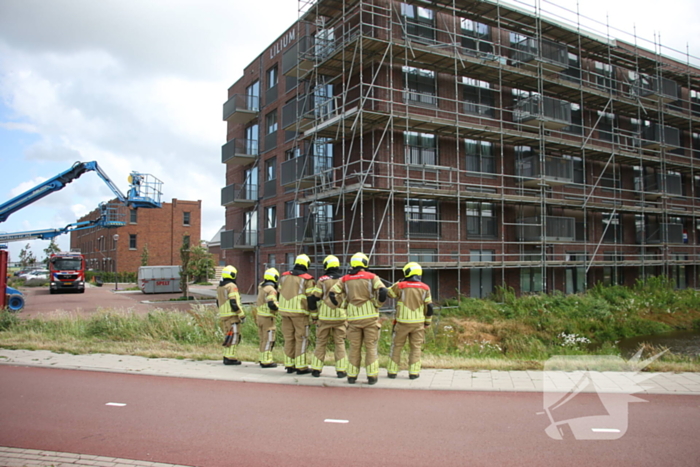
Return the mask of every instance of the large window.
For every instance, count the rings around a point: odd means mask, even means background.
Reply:
[[[487,298],[493,291],[493,269],[490,267],[472,267],[469,269],[470,281],[470,296],[474,298]],[[470,253],[470,261],[475,263],[490,262],[494,261],[494,250],[472,250]]]
[[[467,233],[469,237],[497,237],[496,224],[496,220],[494,211],[494,207],[492,203],[484,203],[468,202],[466,205],[467,227]]]
[[[265,208],[265,221],[267,229],[272,229],[277,227],[277,223],[276,206],[269,206]]]
[[[300,205],[295,202],[297,201],[286,201],[285,204],[285,219],[291,219],[301,217]]]
[[[595,74],[595,84],[600,88],[606,91],[616,92],[615,69],[612,65],[596,61],[594,62]]]
[[[267,182],[276,180],[276,157],[265,160],[265,181]]]
[[[493,50],[493,45],[491,41],[490,27],[485,24],[468,19],[462,18],[461,21],[462,47],[471,50],[487,53],[491,53]]]
[[[619,213],[602,213],[602,226],[604,231],[603,236],[603,241],[607,243],[623,243],[623,226],[621,222]]]
[[[267,71],[267,89],[269,89],[273,88],[277,86],[279,77],[278,74],[278,68],[276,64],[275,66],[274,66]]]
[[[138,211],[135,209],[130,209],[129,214],[130,212],[130,218],[129,222],[132,224],[136,224],[137,223],[138,215]]]
[[[615,125],[615,115],[611,113],[605,113],[598,110],[598,135],[600,140],[604,141],[613,142],[617,142],[617,135]]]
[[[437,165],[437,145],[435,135],[427,133],[421,133],[408,131],[404,133],[404,140],[406,148],[406,163],[413,165]]]
[[[582,263],[567,267],[565,273],[565,292],[568,294],[580,293],[585,291],[586,279],[586,265],[585,267],[586,255],[583,253],[566,253],[566,261],[575,263],[577,262]]]
[[[466,77],[462,78],[463,89],[464,113],[492,117],[494,114],[494,98],[490,83]]]
[[[258,153],[259,125],[256,123],[245,128],[245,134],[246,136],[245,141],[245,154],[254,156],[259,154]]]
[[[129,249],[133,250],[137,249],[137,235],[135,234],[130,234],[129,237]]]
[[[260,89],[260,83],[257,79],[255,82],[246,88],[246,103],[249,110],[257,111],[259,109]]]
[[[278,130],[277,111],[276,109],[266,115],[266,134],[270,134],[274,133]]]
[[[434,12],[429,9],[414,5],[409,5],[402,2],[401,7],[402,23],[405,28],[405,33],[408,38],[419,41],[428,42],[435,42],[435,25]]]
[[[624,262],[624,255],[606,253],[603,260],[607,263],[613,263],[610,265],[603,266],[603,284],[608,286],[615,285],[624,285],[624,278],[622,266],[618,264]]]
[[[542,268],[538,266],[532,266],[528,267],[523,267],[520,271],[520,283],[521,293],[538,293],[543,291],[543,283]],[[523,262],[541,262],[541,256],[539,255],[523,255]]]
[[[410,236],[435,237],[439,237],[438,206],[436,200],[408,199],[405,208],[405,212],[407,224],[407,232]]]
[[[467,171],[486,173],[495,173],[495,165],[492,142],[465,139],[466,167]]]
[[[437,97],[435,71],[403,66],[404,84],[406,91],[406,100],[410,102],[414,102],[431,105],[437,105]]]
[[[191,213],[189,212],[183,212],[183,225],[186,226],[190,226],[191,224]]]

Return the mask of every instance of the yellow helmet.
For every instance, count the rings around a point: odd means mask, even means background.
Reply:
[[[234,266],[230,265],[226,265],[222,270],[222,274],[221,275],[222,279],[226,279],[226,278],[230,279],[235,280],[237,275],[237,270]]]
[[[264,275],[264,279],[267,281],[278,282],[280,276],[278,270],[275,268],[270,268],[265,271]]]
[[[305,254],[301,254],[296,257],[295,262],[294,264],[303,266],[308,269],[310,264],[310,258]]]
[[[327,270],[331,268],[336,268],[340,267],[340,263],[339,259],[335,256],[333,255],[329,255],[324,259],[323,264],[324,269]]]
[[[350,263],[351,267],[360,267],[367,268],[369,265],[369,259],[364,253],[358,252],[351,257]]]
[[[404,266],[403,271],[405,277],[408,278],[414,276],[422,276],[422,267],[416,262],[409,262]]]

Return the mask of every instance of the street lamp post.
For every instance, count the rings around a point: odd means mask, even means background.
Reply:
[[[119,290],[118,289],[118,283],[117,262],[116,263],[117,256],[117,242],[119,238],[119,234],[114,234],[113,236],[115,252],[114,253],[115,259],[114,257],[114,262],[115,284],[115,291]]]

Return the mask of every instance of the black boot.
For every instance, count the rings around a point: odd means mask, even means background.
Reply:
[[[348,383],[351,384],[355,384],[356,380],[356,377],[348,377]]]
[[[397,374],[388,373],[388,378],[392,379],[396,379],[397,378]]]
[[[373,385],[377,383],[378,379],[378,377],[376,377],[368,376],[368,383],[369,385]]]
[[[240,365],[242,362],[236,359],[229,359],[225,357],[223,357],[223,364],[226,365]]]
[[[295,371],[297,370],[293,367],[285,367],[286,371],[289,374],[297,372]]]
[[[337,378],[345,378],[347,375],[347,373],[342,371],[338,371],[337,374]]]
[[[273,362],[269,363],[264,363],[266,364],[260,363],[261,368],[275,368],[277,367],[277,363]]]
[[[320,377],[321,373],[321,371],[319,370],[313,370],[312,372],[312,376],[315,377]]]
[[[313,371],[309,368],[304,368],[306,369],[297,369],[296,371],[297,375],[303,375],[311,373]]]
[[[414,379],[418,379],[419,377],[419,375],[417,374],[411,374],[410,376],[409,374],[409,379],[414,380]]]

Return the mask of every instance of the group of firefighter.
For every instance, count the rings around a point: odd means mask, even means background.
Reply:
[[[276,315],[281,315],[281,329],[284,340],[284,365],[287,373],[319,377],[323,369],[327,346],[331,340],[334,344],[335,369],[338,378],[346,378],[351,385],[356,382],[361,366],[363,345],[365,349],[365,367],[369,385],[376,384],[379,375],[378,346],[380,328],[379,309],[389,297],[396,300],[390,355],[387,371],[389,378],[396,378],[399,371],[401,352],[407,340],[409,344],[409,379],[418,379],[421,368],[421,351],[426,327],[430,326],[433,310],[430,287],[422,281],[422,268],[417,262],[409,262],[403,267],[404,278],[389,287],[375,274],[369,271],[369,258],[359,251],[350,258],[350,272],[342,274],[339,259],[331,254],[323,260],[324,274],[316,280],[309,274],[310,258],[304,254],[297,256],[292,269],[280,275],[276,268],[267,269],[258,288],[255,317],[260,344],[259,363],[262,368],[277,368],[272,356],[276,335]],[[236,282],[237,269],[227,265],[223,270],[217,293],[220,322],[225,334],[223,361],[224,365],[238,365],[242,362],[236,358],[237,348],[241,341],[241,326],[246,319]],[[316,346],[310,362],[306,359],[312,323],[316,329]],[[349,340],[349,352],[346,357],[345,339]]]

